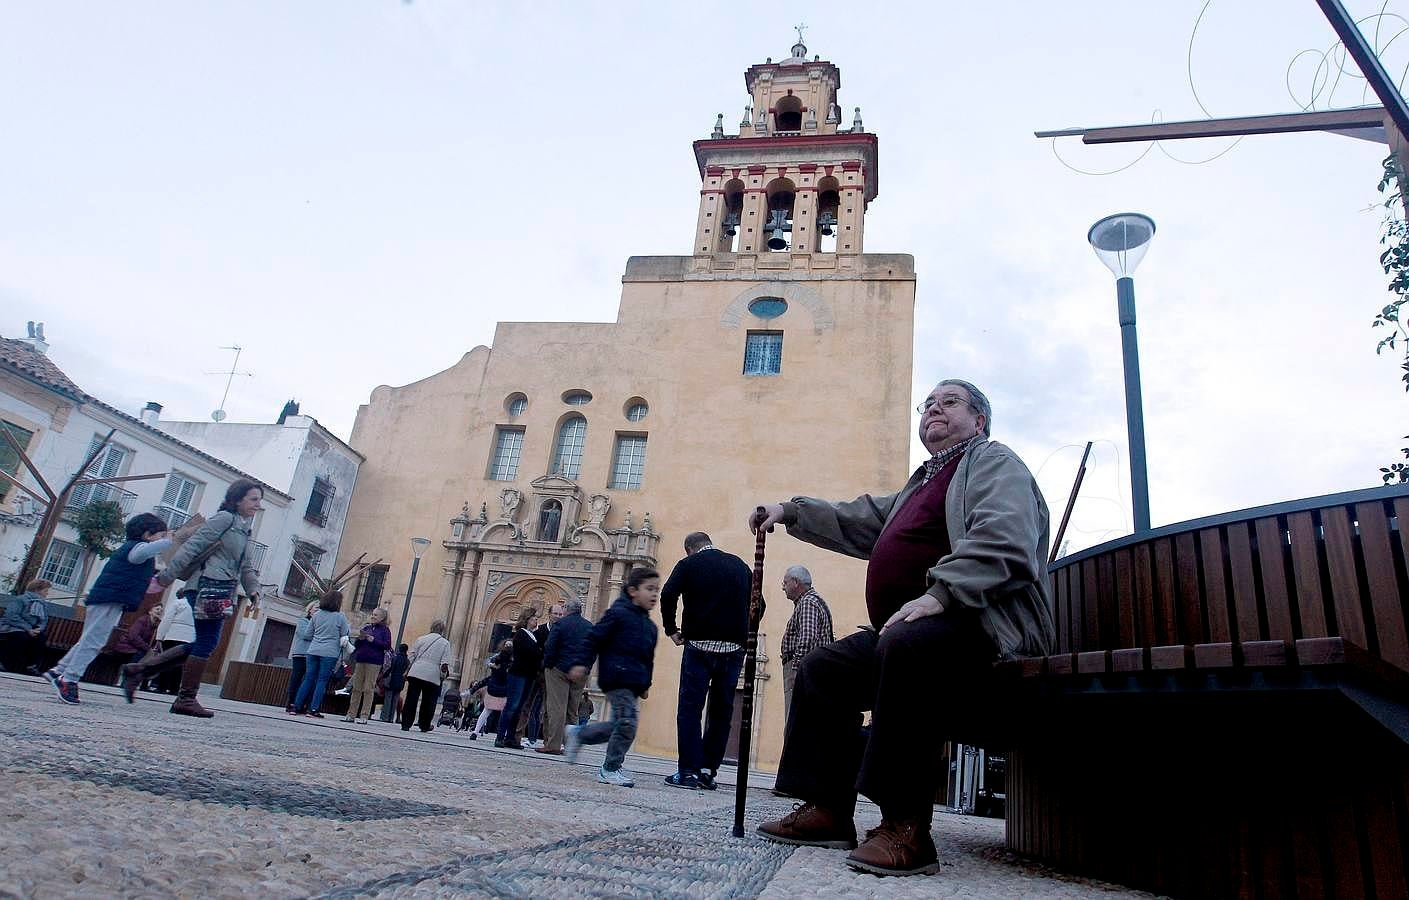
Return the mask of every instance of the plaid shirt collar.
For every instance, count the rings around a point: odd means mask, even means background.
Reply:
[[[976,442],[982,439],[982,435],[977,435],[964,442],[934,453],[930,459],[924,462],[925,473],[922,485],[927,483],[947,464],[961,455]]]

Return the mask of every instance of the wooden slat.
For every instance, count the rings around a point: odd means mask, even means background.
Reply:
[[[1289,551],[1283,536],[1284,532],[1280,523],[1274,516],[1257,520],[1254,525],[1262,583],[1263,605],[1267,615],[1268,629],[1267,638],[1274,640],[1290,641],[1295,639],[1291,613],[1291,602],[1287,584],[1285,563]]]
[[[1135,546],[1133,555],[1135,604],[1137,612],[1137,644],[1142,647],[1152,646],[1158,643],[1164,643],[1165,639],[1157,638],[1157,624],[1162,615],[1159,599],[1156,593],[1152,562],[1153,552],[1149,542]]]
[[[1075,654],[1057,654],[1046,657],[1046,666],[1048,674],[1055,676],[1069,675],[1075,673]]]
[[[1133,555],[1130,548],[1122,548],[1114,555],[1114,587],[1116,598],[1117,630],[1118,647],[1136,647],[1136,623],[1139,618],[1149,618],[1150,612],[1137,608],[1133,568]]]
[[[1227,537],[1237,641],[1256,641],[1262,637],[1260,625],[1250,534],[1246,523],[1232,523],[1227,528]]]
[[[1070,566],[1058,570],[1052,579],[1053,589],[1055,593],[1055,608],[1056,646],[1058,650],[1066,648],[1069,640],[1069,621],[1071,597],[1070,598],[1069,575]]]
[[[1241,644],[1242,658],[1242,664],[1246,666],[1259,666],[1263,667],[1284,666],[1294,663],[1295,655],[1287,641],[1252,641]]]
[[[1392,799],[1393,788],[1397,786],[1397,771],[1392,778],[1385,779],[1384,790],[1371,790],[1363,792],[1371,876],[1376,898],[1403,897],[1409,896],[1409,881],[1405,874],[1403,846],[1408,835],[1401,834]]]
[[[1203,581],[1205,609],[1208,623],[1207,641],[1217,643],[1228,642],[1232,636],[1228,613],[1227,591],[1224,574],[1224,556],[1221,536],[1217,528],[1209,528],[1198,533]]]
[[[1111,672],[1137,672],[1144,671],[1147,667],[1147,648],[1125,648],[1114,650],[1111,655]]]
[[[1382,659],[1409,671],[1409,640],[1395,572],[1388,520],[1383,503],[1359,503],[1355,508],[1360,534],[1361,549],[1365,565],[1372,618],[1378,652]]]
[[[1158,613],[1156,617],[1156,634],[1150,645],[1169,645],[1177,642],[1179,638],[1176,608],[1174,558],[1172,541],[1166,537],[1153,542],[1153,568],[1154,588]]]
[[[1115,584],[1114,561],[1110,554],[1104,554],[1096,558],[1100,637],[1100,642],[1094,647],[1087,647],[1088,651],[1098,649],[1110,649],[1119,645],[1118,602]]]
[[[1180,630],[1179,640],[1173,643],[1193,644],[1206,641],[1208,637],[1203,621],[1203,596],[1199,588],[1198,563],[1195,535],[1190,531],[1174,536],[1174,557],[1176,577],[1176,605]]]
[[[1068,612],[1068,635],[1067,643],[1059,647],[1060,652],[1074,652],[1082,645],[1083,631],[1082,619],[1083,599],[1080,565],[1073,565],[1066,568],[1070,601]]]
[[[1149,665],[1151,670],[1159,670],[1163,671],[1188,669],[1193,667],[1193,653],[1192,646],[1186,645],[1168,645],[1149,648]]]
[[[1111,651],[1107,650],[1081,652],[1076,655],[1076,664],[1077,672],[1081,674],[1103,674],[1109,671],[1110,667]]]
[[[1336,631],[1342,636],[1361,647],[1368,646],[1367,630],[1361,603],[1352,542],[1352,529],[1348,511],[1341,506],[1321,510],[1321,515],[1332,597],[1332,603],[1336,616]]]
[[[1319,638],[1331,635],[1324,616],[1324,603],[1319,564],[1319,555],[1321,543],[1314,520],[1308,511],[1288,515],[1287,523],[1290,534],[1293,568],[1297,593],[1297,613],[1300,625],[1300,637],[1305,638]]]
[[[1344,799],[1332,803],[1321,821],[1329,845],[1331,861],[1331,874],[1337,900],[1341,898],[1361,898],[1366,896],[1363,874],[1360,864],[1360,846],[1353,811],[1349,802]]]
[[[1081,562],[1083,610],[1082,608],[1082,650],[1093,650],[1101,647],[1101,642],[1096,564],[1095,560],[1089,558]]]
[[[1216,642],[1210,643],[1198,644],[1194,646],[1194,662],[1196,667],[1201,669],[1222,668],[1231,668],[1234,664],[1234,645],[1230,642]]]

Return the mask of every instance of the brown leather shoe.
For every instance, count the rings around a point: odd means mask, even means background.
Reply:
[[[854,823],[848,818],[844,819],[833,811],[813,803],[804,803],[795,807],[793,811],[779,820],[761,823],[757,828],[758,833],[767,839],[786,844],[842,849],[856,848],[856,835]]]
[[[928,823],[912,820],[895,822],[883,821],[879,827],[867,831],[865,841],[847,856],[846,862],[852,868],[884,876],[901,876],[936,873],[940,867]]]
[[[544,747],[535,748],[535,752],[542,754],[557,755],[565,755],[565,751],[561,749],[551,749]]]

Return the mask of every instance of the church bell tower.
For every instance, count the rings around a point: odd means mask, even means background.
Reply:
[[[702,179],[701,196],[693,253],[697,256],[741,253],[862,254],[864,213],[877,191],[877,137],[865,131],[858,106],[849,128],[842,128],[837,94],[841,83],[839,67],[815,56],[809,61],[799,26],[799,39],[786,60],[753,65],[744,73],[749,99],[736,134],[724,134],[723,115],[718,115],[711,138],[694,142],[694,151]]]

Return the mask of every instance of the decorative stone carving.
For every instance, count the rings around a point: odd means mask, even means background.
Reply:
[[[650,534],[654,533],[651,518],[651,513],[648,511],[645,515],[641,531],[646,534]]]
[[[595,494],[589,498],[588,507],[587,525],[601,527],[611,506],[611,500],[607,495]]]
[[[505,488],[501,493],[500,498],[502,517],[510,522],[514,521],[517,512],[522,502],[522,493],[515,488]]]

